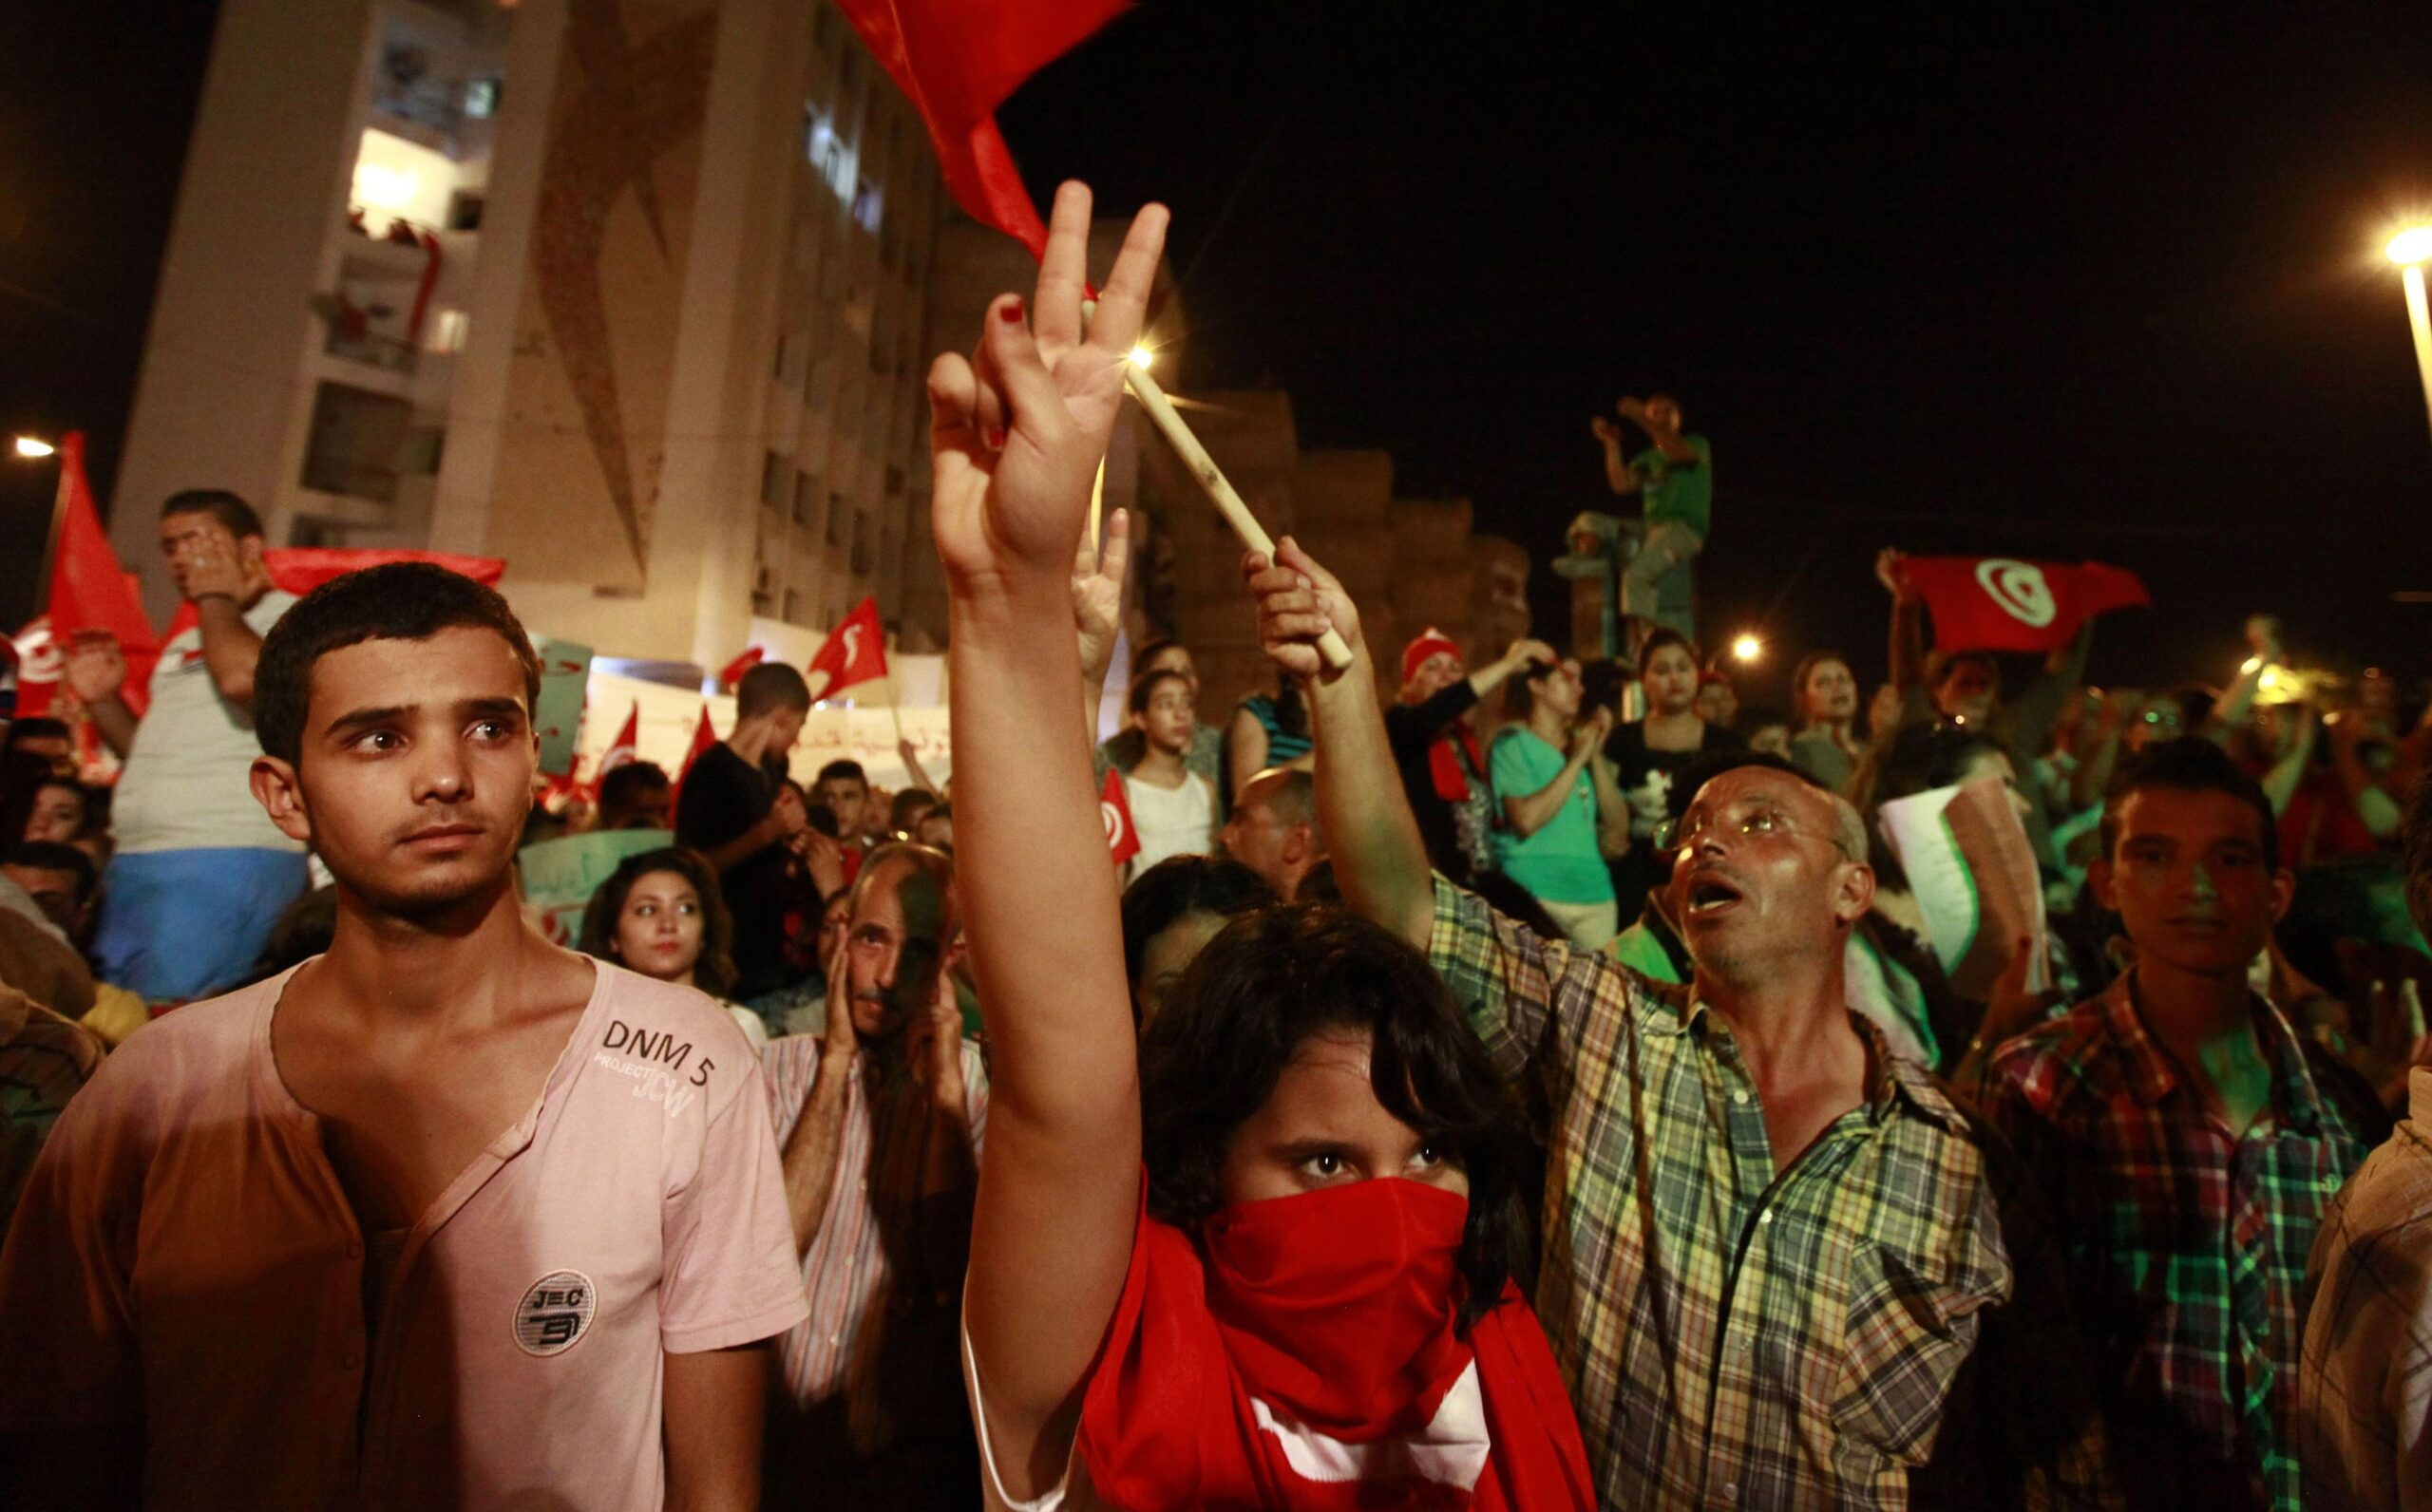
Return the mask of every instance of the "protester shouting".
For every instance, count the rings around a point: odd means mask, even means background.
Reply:
[[[1541,1103],[1551,1125],[1540,1304],[1585,1433],[1604,1507],[2095,1503],[2105,1498],[2100,1431],[2072,1386],[2071,1334],[2054,1264],[1978,1133],[1934,1082],[1846,1007],[1845,941],[1872,897],[1863,832],[1850,805],[1787,767],[1739,766],[1701,786],[1664,840],[1678,849],[1671,901],[1696,966],[1690,989],[1659,989],[1597,954],[1539,938],[1430,872],[1411,815],[1384,776],[1390,762],[1356,609],[1333,577],[1287,539],[1276,562],[1253,554],[1245,564],[1270,655],[1307,684],[1320,743],[1320,802],[1347,902],[1427,953],[1491,1055]],[[1332,629],[1353,649],[1348,671],[1323,669],[1314,641]]]
[[[1078,730],[1036,711],[1071,704],[1081,671],[1068,636],[1067,570],[1121,397],[1121,363],[1139,329],[1166,219],[1153,206],[1138,217],[1081,338],[1088,191],[1061,189],[1035,301],[996,300],[976,360],[943,356],[931,370],[937,534],[950,591],[953,719],[974,741],[959,757],[962,887],[994,1059],[997,1124],[983,1156],[967,1314],[971,1386],[994,1496],[1006,1505],[1294,1506],[1358,1479],[1358,1500],[1558,1508],[1589,1503],[1579,1449],[1541,1334],[1508,1282],[1516,1109],[1460,1031],[1416,953],[1340,913],[1288,912],[1240,920],[1206,948],[1135,1054],[1113,891]]]
[[[119,694],[128,671],[123,651],[104,633],[79,635],[66,653],[64,677],[106,742],[126,759],[112,805],[117,847],[109,867],[95,949],[104,979],[155,1000],[181,1000],[220,989],[241,978],[260,952],[278,915],[308,884],[303,848],[268,820],[248,790],[246,773],[258,753],[254,726],[255,684],[262,639],[297,599],[274,586],[264,562],[262,524],[245,501],[218,489],[173,494],[162,506],[160,538],[172,577],[199,622],[169,640],[150,675],[147,709],[140,722]]]
[[[756,1493],[764,1342],[803,1317],[760,1069],[710,999],[552,946],[522,918],[511,866],[539,756],[531,715],[540,671],[526,633],[496,592],[435,566],[401,563],[337,577],[298,603],[267,636],[255,677],[255,795],[283,834],[314,849],[336,879],[336,933],[328,953],[238,994],[180,1009],[128,1038],[63,1113],[27,1185],[0,1267],[0,1411],[27,1506],[144,1503],[197,1507],[503,1505],[546,1492],[580,1507],[749,1506]]]

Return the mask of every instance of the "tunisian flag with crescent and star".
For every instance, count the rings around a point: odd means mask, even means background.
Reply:
[[[638,724],[638,705],[636,700],[629,709],[628,718],[602,757],[594,780],[594,785],[609,772],[622,765],[633,764],[637,758]]]
[[[2004,558],[1911,558],[1901,562],[1904,578],[1924,597],[1932,616],[1936,647],[1944,651],[2046,652],[2068,644],[2087,618],[2111,610],[2151,604],[2145,586],[2133,572],[2100,563],[2062,564]]]
[[[881,65],[922,116],[950,192],[963,211],[1022,241],[1036,259],[1043,255],[1046,231],[995,121],[993,112],[1029,77],[1092,34],[1128,6],[1128,0],[840,0],[841,8]]]
[[[849,686],[887,676],[883,630],[874,597],[864,597],[829,634],[805,669],[813,701],[832,697]]]
[[[124,571],[101,523],[84,469],[84,436],[71,431],[59,442],[58,535],[46,612],[14,637],[20,661],[18,716],[30,717],[48,712],[60,685],[66,652],[80,632],[102,632],[115,637],[126,660],[122,698],[139,716],[145,709],[150,674],[162,645],[144,613],[135,578]]]
[[[1112,863],[1120,866],[1138,854],[1141,848],[1130,808],[1123,774],[1111,766],[1101,792],[1101,818]]]

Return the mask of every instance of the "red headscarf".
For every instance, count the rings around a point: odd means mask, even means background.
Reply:
[[[1448,803],[1461,803],[1469,798],[1469,772],[1486,770],[1474,733],[1465,723],[1455,722],[1432,744],[1429,751],[1430,770],[1434,791]],[[1431,626],[1407,644],[1402,658],[1402,679],[1405,690],[1430,656],[1447,652],[1458,660],[1462,657],[1458,644],[1440,631]],[[1465,750],[1470,765],[1463,768],[1461,755]]]
[[[1326,1509],[1564,1509],[1594,1505],[1582,1439],[1549,1349],[1533,1314],[1513,1287],[1461,1338],[1453,1328],[1461,1289],[1455,1262],[1467,1212],[1467,1199],[1419,1182],[1382,1178],[1232,1207],[1206,1223],[1204,1257],[1186,1233],[1144,1216],[1110,1337],[1087,1389],[1076,1444],[1094,1490],[1114,1504],[1142,1509],[1255,1506]]]

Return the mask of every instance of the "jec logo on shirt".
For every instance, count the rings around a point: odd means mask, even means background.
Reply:
[[[512,1331],[518,1346],[533,1356],[549,1357],[565,1351],[580,1339],[595,1315],[597,1307],[596,1292],[588,1276],[577,1271],[563,1270],[551,1273],[531,1285],[516,1308]]]

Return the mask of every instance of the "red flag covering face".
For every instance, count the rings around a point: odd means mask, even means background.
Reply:
[[[264,566],[276,589],[300,596],[325,583],[352,572],[397,562],[428,562],[458,573],[490,587],[499,583],[506,565],[504,559],[413,550],[364,548],[276,548],[264,551]],[[172,639],[198,622],[194,605],[181,602],[163,639]]]
[[[149,677],[161,646],[142,609],[135,579],[124,572],[98,517],[83,464],[84,436],[72,431],[59,444],[59,533],[46,614],[17,637],[21,665],[18,712],[22,718],[48,712],[58,688],[66,652],[79,632],[103,632],[114,636],[126,658],[127,671],[121,696],[140,715],[146,705]]]
[[[841,7],[875,57],[923,117],[949,190],[967,214],[1021,240],[1035,258],[1044,255],[1045,229],[994,120],[993,111],[1030,76],[1088,36],[1127,7],[1128,0],[840,0]]]
[[[1938,650],[2044,652],[2068,644],[2087,618],[2111,610],[2151,604],[2146,589],[2135,573],[2100,563],[2062,564],[2001,558],[1909,558],[1902,563],[1906,578],[1924,597],[1932,616]]]
[[[834,696],[845,688],[886,676],[884,633],[874,597],[865,597],[830,633],[805,669],[814,701]]]
[[[1119,866],[1132,859],[1141,849],[1130,809],[1123,776],[1119,770],[1110,767],[1101,793],[1101,819],[1112,863]]]

